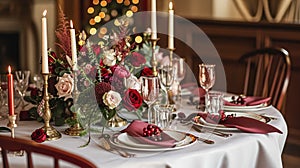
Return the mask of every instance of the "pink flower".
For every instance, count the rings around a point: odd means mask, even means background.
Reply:
[[[93,45],[92,47],[93,49],[93,53],[94,51],[95,55],[99,55],[101,51],[101,47],[98,45]]]
[[[122,66],[118,66],[114,69],[114,73],[113,73],[115,77],[124,78],[128,78],[130,76],[130,72],[124,67]]]
[[[74,86],[74,80],[71,76],[71,75],[66,73],[61,77],[59,77],[59,81],[58,82],[55,86],[58,92],[59,93],[57,93],[59,97],[65,97],[64,101],[65,100],[69,99],[67,98],[72,98],[72,93]]]

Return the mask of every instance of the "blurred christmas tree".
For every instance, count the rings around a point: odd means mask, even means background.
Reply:
[[[88,32],[88,34],[93,35],[97,33],[97,29],[103,25],[104,24],[111,20],[124,15],[128,17],[132,17],[133,13],[140,11],[138,6],[140,2],[140,0],[92,0],[92,1],[91,5],[87,8],[87,11],[86,11],[89,16],[88,23],[85,28],[86,32]]]

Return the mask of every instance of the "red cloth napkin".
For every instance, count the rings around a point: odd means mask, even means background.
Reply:
[[[228,117],[224,120],[220,120],[220,118],[215,116],[209,115],[206,113],[198,113],[198,115],[210,123],[216,124],[218,123],[223,125],[227,127],[230,127],[237,128],[242,131],[252,133],[257,133],[264,134],[273,132],[277,132],[281,134],[282,134],[282,131],[273,126],[255,119],[247,117]]]
[[[269,102],[271,98],[271,97],[264,98],[262,97],[248,96],[245,98],[242,99],[246,102],[243,104],[236,104],[231,102],[225,101],[224,102],[225,105],[230,106],[250,106],[257,105]]]
[[[147,127],[148,125],[148,123],[138,120],[134,120],[127,128],[121,131],[122,132],[126,132],[126,133],[134,138],[141,143],[145,144],[149,144],[166,147],[175,147],[175,144],[173,144],[177,141],[175,140],[171,137],[163,132],[161,132],[162,140],[160,141],[155,141],[143,136],[143,129]]]

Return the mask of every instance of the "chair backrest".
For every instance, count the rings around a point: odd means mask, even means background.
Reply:
[[[244,88],[244,95],[260,96],[267,97],[271,97],[271,104],[277,108],[277,109],[282,110],[288,87],[291,74],[291,63],[290,59],[289,54],[285,49],[281,48],[261,48],[263,49],[258,49],[247,53],[241,56],[240,61],[244,62],[246,67],[245,79]]]
[[[0,144],[2,156],[3,167],[5,168],[9,168],[8,155],[7,156],[8,151],[20,151],[22,150],[27,153],[27,166],[28,168],[32,168],[34,164],[33,165],[32,153],[42,154],[43,155],[48,156],[54,159],[54,167],[57,168],[59,167],[59,160],[62,160],[83,168],[96,168],[96,166],[92,163],[86,159],[82,157],[63,150],[42,144],[37,143],[33,141],[24,139],[17,138],[13,138],[6,136],[0,136]]]

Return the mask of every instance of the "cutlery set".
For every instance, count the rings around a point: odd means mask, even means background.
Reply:
[[[110,135],[106,134],[103,134],[103,136],[99,138],[100,143],[99,144],[100,147],[105,150],[112,153],[117,154],[123,157],[128,158],[133,157],[136,155],[132,153],[130,153],[120,148],[117,148],[112,145],[110,141],[112,140],[113,141],[117,141],[117,139],[114,135],[111,139]]]

